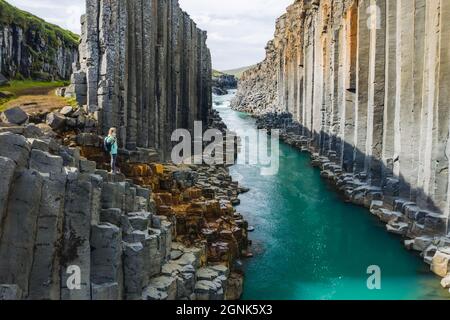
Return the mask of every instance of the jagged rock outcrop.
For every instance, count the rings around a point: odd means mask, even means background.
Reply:
[[[122,174],[112,175],[81,155],[90,152],[86,147],[70,147],[62,145],[42,131],[31,138],[21,134],[6,131],[0,134],[0,167],[2,174],[0,181],[0,299],[62,300],[159,300],[174,299],[209,300],[238,299],[242,291],[242,283],[235,289],[236,275],[231,273],[235,261],[246,249],[248,244],[246,226],[242,218],[232,207],[229,198],[238,194],[238,183],[232,183],[226,169],[195,167],[180,167],[138,162],[146,156],[131,158],[121,165],[129,179]],[[228,279],[232,279],[228,292]]]
[[[130,150],[141,148],[155,148],[159,150],[163,159],[168,158],[172,146],[171,135],[174,130],[182,128],[193,129],[195,120],[203,121],[205,125],[212,105],[211,88],[211,56],[206,44],[206,32],[200,30],[187,14],[181,10],[177,0],[108,1],[98,0],[87,0],[87,13],[82,19],[82,39],[80,47],[80,60],[72,79],[72,85],[65,94],[75,96],[81,105],[87,105],[90,111],[98,115],[100,133],[104,134],[112,127],[117,127],[121,147]]]
[[[179,128],[192,129],[195,120],[203,121],[206,130],[210,125],[222,130],[227,129],[211,108],[211,64],[209,51],[205,44],[206,36],[179,7],[177,1],[97,1],[88,0],[81,45],[81,58],[66,94],[74,94],[83,105],[75,108],[69,107],[17,121],[0,122],[0,220],[0,299],[103,300],[238,299],[242,293],[242,276],[235,272],[236,260],[248,254],[247,224],[233,206],[243,189],[233,182],[226,167],[161,165],[160,161],[170,149],[172,129]],[[108,174],[109,156],[104,150],[102,137],[111,126],[119,127],[120,148],[118,159],[119,175]],[[3,113],[2,118],[14,120],[13,114]]]
[[[448,261],[448,241],[441,237],[448,234],[450,200],[449,175],[449,74],[450,2],[434,0],[344,0],[297,0],[287,9],[287,13],[278,19],[274,40],[267,45],[267,59],[243,75],[233,107],[260,117],[259,126],[264,127],[281,128],[284,141],[313,153],[313,164],[322,168],[322,176],[334,182],[350,201],[372,208],[372,212],[385,222],[389,231],[408,236],[414,244],[421,237],[431,237],[426,246],[416,246],[439,275],[446,276]]]
[[[68,80],[72,73],[72,65],[78,58],[78,40],[76,36],[70,32],[62,29],[28,13],[20,10],[12,6],[3,0],[0,0],[0,73],[10,79],[17,78],[29,78],[43,80],[48,80],[61,79]]]

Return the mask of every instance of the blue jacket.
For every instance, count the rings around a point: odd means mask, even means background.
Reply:
[[[105,139],[107,139],[107,142],[112,144],[111,150],[110,153],[112,155],[117,155],[118,153],[118,147],[117,138],[111,137],[113,136],[109,136]]]

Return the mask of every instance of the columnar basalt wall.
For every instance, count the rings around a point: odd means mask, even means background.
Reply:
[[[234,108],[260,116],[273,113],[289,113],[296,126],[296,132],[319,157],[324,157],[358,182],[373,187],[387,204],[402,203],[403,209],[409,206],[416,229],[430,228],[439,233],[447,233],[449,212],[449,181],[450,30],[450,2],[442,0],[296,0],[277,22],[275,37],[267,46],[267,57],[263,62],[245,73],[240,83],[237,96],[233,103]]]
[[[80,47],[80,60],[72,79],[72,85],[67,94],[75,96],[81,105],[87,105],[90,112],[98,114],[101,134],[105,134],[111,126],[119,129],[120,145],[129,150],[140,148],[157,148],[164,160],[170,155],[171,143],[170,139],[173,131],[178,128],[193,129],[194,121],[201,120],[206,126],[212,103],[211,92],[211,56],[206,44],[206,32],[200,30],[187,14],[181,10],[177,0],[86,0],[87,13],[82,19],[82,39]]]

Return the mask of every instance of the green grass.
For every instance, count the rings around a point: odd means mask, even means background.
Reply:
[[[251,65],[253,66],[248,66],[235,69],[230,70],[222,71],[222,73],[233,75],[237,78],[240,79],[245,71],[246,71],[256,66],[257,65]]]
[[[65,81],[53,81],[49,82],[29,80],[25,80],[21,81],[17,80],[12,80],[14,81],[10,81],[10,85],[8,86],[0,86],[0,91],[7,91],[12,93],[15,95],[19,95],[26,90],[32,89],[35,88],[46,88],[61,87],[65,86],[69,83]]]
[[[5,104],[12,100],[24,95],[29,94],[30,90],[31,92],[35,89],[43,89],[48,88],[48,89],[61,87],[69,85],[67,81],[56,81],[48,82],[28,80],[18,81],[20,80],[14,80],[10,81],[10,85],[6,86],[0,86],[0,92],[5,92],[13,94],[9,97],[5,98],[0,98],[0,111],[3,111],[5,108]],[[73,105],[69,98],[68,101],[69,105]]]
[[[22,29],[36,31],[48,36],[49,43],[50,47],[57,45],[59,41],[63,41],[67,46],[77,46],[79,41],[79,36],[54,24],[49,23],[42,19],[25,11],[19,9],[13,6],[4,0],[0,0],[0,25],[9,25],[14,24],[21,27]]]
[[[215,77],[219,77],[225,74],[226,73],[221,72],[217,70],[213,70],[212,72],[212,76]]]

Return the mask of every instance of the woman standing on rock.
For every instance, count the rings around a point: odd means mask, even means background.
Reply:
[[[111,128],[108,135],[105,139],[105,150],[110,154],[111,158],[111,172],[112,174],[116,174],[116,168],[118,149],[117,136],[117,132],[116,128]]]

